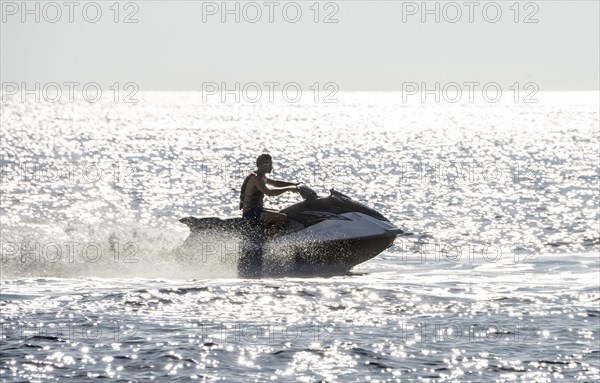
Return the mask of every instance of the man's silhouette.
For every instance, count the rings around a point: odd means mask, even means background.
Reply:
[[[301,183],[293,183],[268,179],[265,175],[272,172],[272,157],[267,154],[261,154],[256,160],[257,169],[246,177],[242,185],[240,193],[240,207],[244,219],[248,221],[250,229],[244,245],[243,255],[238,267],[240,275],[253,277],[260,276],[260,271],[262,267],[262,247],[266,234],[266,230],[275,231],[285,224],[287,216],[274,210],[264,208],[263,200],[265,195],[270,196],[276,196],[286,192],[298,192],[297,186]]]

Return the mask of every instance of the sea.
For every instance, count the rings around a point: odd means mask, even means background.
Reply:
[[[1,102],[1,158],[0,382],[102,381],[107,382],[268,382],[600,382],[600,187],[599,92],[539,92],[534,98],[505,96],[501,99],[409,99],[395,92],[341,92],[333,98],[272,99],[206,99],[200,92],[142,92],[125,98],[39,100],[14,97]],[[178,250],[190,232],[180,217],[238,217],[239,186],[261,152],[273,155],[273,179],[304,183],[323,196],[335,189],[377,210],[409,235],[398,237],[392,247],[346,273],[335,275],[282,276],[247,279],[238,277],[236,242],[213,238],[190,263],[181,261]],[[277,210],[301,200],[298,194],[288,193],[266,199],[266,206]]]

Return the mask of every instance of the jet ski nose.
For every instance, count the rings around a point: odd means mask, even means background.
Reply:
[[[385,231],[388,235],[392,236],[393,235],[399,235],[404,234],[404,231],[402,229],[396,228],[392,228],[394,229],[385,229]]]

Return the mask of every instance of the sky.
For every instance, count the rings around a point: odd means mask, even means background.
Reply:
[[[599,90],[600,7],[598,1],[555,1],[448,2],[370,1],[225,2],[179,1],[124,1],[114,5],[115,1],[75,2],[70,7],[64,2],[2,1],[0,77],[4,88],[6,83],[98,83],[105,87],[115,84],[135,83],[143,90],[207,90],[211,83],[233,88],[238,81],[243,87],[254,82],[264,88],[266,83],[297,84],[304,88],[331,83],[343,91],[401,91],[411,84],[442,85],[453,83],[498,83],[504,88],[533,83],[541,90]]]

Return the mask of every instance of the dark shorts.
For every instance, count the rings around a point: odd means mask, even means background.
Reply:
[[[248,221],[252,224],[252,226],[262,227],[264,226],[260,220],[260,216],[265,210],[265,209],[258,207],[256,208],[251,210],[245,211],[242,215],[243,218]]]
[[[247,220],[252,222],[253,224],[257,224],[262,225],[260,221],[260,218],[261,214],[266,210],[263,208],[254,208],[243,213],[242,217]]]

